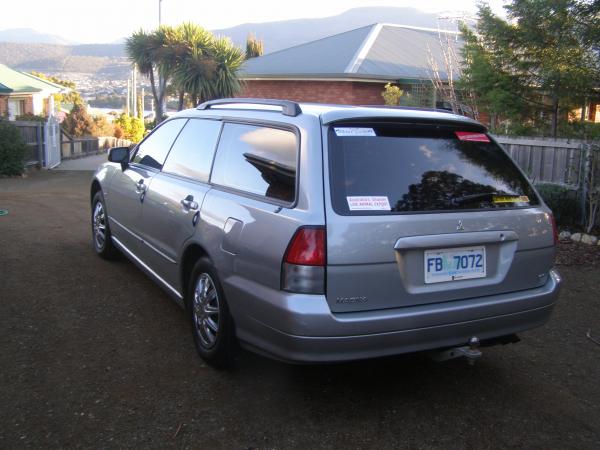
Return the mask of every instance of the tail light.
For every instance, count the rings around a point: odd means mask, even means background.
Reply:
[[[298,229],[292,238],[285,254],[282,267],[282,289],[291,292],[313,294],[324,294],[325,288],[326,242],[326,230],[324,226],[306,226]]]
[[[556,246],[558,245],[559,241],[559,236],[556,221],[553,214],[549,214],[549,219],[551,223],[553,232],[554,244]]]

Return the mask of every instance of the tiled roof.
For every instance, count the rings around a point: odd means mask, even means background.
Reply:
[[[34,93],[43,91],[58,92],[65,89],[64,87],[46,80],[41,79],[32,75],[12,69],[0,63],[0,93]]]
[[[242,71],[242,78],[248,79],[299,78],[332,78],[386,80],[412,79],[419,80],[431,78],[430,56],[436,62],[442,79],[447,78],[440,41],[447,37],[456,42],[458,50],[461,45],[458,33],[391,24],[374,24],[247,60]]]

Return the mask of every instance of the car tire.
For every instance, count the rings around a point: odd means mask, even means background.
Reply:
[[[233,323],[221,284],[215,269],[207,259],[200,259],[194,266],[187,291],[186,305],[189,313],[193,336],[197,351],[204,361],[216,368],[229,368],[233,362],[235,347],[235,336]]]
[[[94,196],[92,201],[91,216],[92,242],[95,252],[101,257],[105,259],[114,259],[117,257],[118,253],[117,249],[115,248],[111,238],[111,234],[108,222],[108,217],[106,211],[106,206],[102,192],[103,191],[98,191]]]

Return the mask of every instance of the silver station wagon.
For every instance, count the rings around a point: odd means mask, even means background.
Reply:
[[[428,350],[442,359],[463,355],[474,359],[481,354],[477,347],[518,341],[516,333],[540,326],[550,318],[561,280],[553,265],[557,235],[552,214],[521,171],[478,122],[442,111],[306,104],[264,99],[225,99],[205,103],[194,109],[180,112],[156,128],[136,148],[112,148],[107,162],[96,171],[91,187],[92,231],[95,251],[105,259],[122,252],[170,294],[188,312],[199,355],[214,366],[227,366],[237,344],[270,357],[293,362],[330,362],[386,356]]]

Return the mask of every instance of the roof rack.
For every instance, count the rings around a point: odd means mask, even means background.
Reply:
[[[211,109],[214,106],[218,106],[232,104],[265,105],[281,107],[283,115],[295,117],[302,113],[302,111],[299,104],[295,102],[286,100],[251,98],[225,98],[205,102],[199,105],[196,109],[203,110]]]

